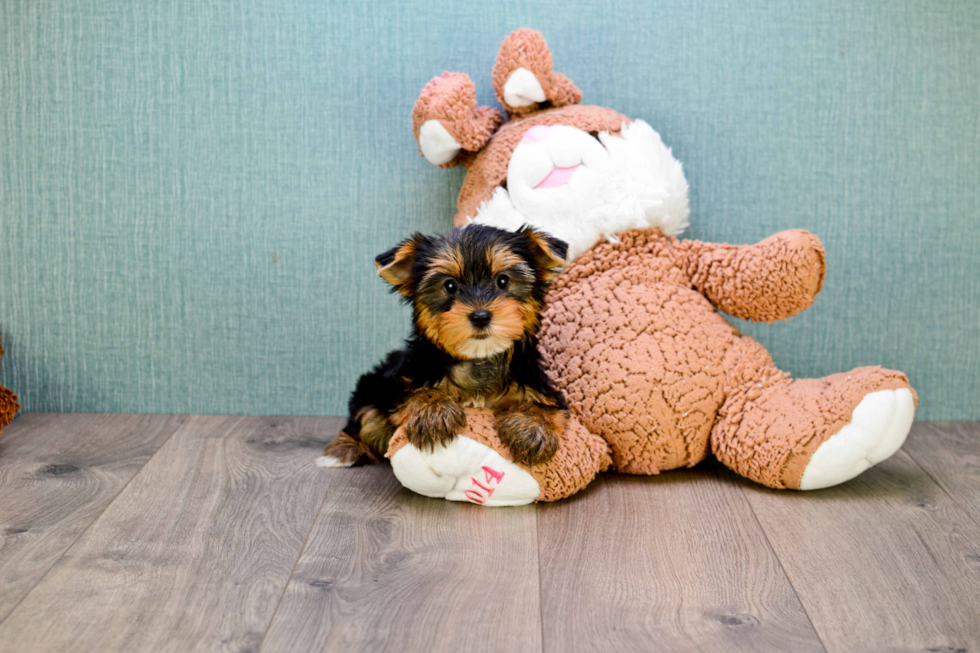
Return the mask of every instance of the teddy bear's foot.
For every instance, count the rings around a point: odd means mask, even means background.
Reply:
[[[890,456],[902,445],[911,426],[916,402],[915,394],[903,373],[878,367],[864,367],[822,378],[794,380],[772,367],[757,381],[747,380],[727,397],[711,433],[712,450],[720,461],[738,473],[766,486],[777,488],[813,490],[843,483]]]
[[[450,443],[436,446],[431,452],[411,445],[403,427],[397,430],[389,443],[387,455],[397,478],[406,487],[425,496],[468,502],[486,506],[517,506],[539,501],[554,501],[570,496],[587,486],[599,472],[608,468],[611,463],[609,448],[602,438],[590,433],[573,417],[569,418],[555,454],[547,460],[529,467],[513,462],[511,453],[499,436],[496,415],[489,409],[466,408],[466,426]]]
[[[851,421],[821,444],[813,454],[805,468],[800,483],[800,490],[810,490],[826,488],[848,481],[874,465],[890,457],[903,445],[911,427],[915,410],[915,402],[911,391],[907,387],[893,390],[882,390],[866,395],[853,411]]]
[[[514,506],[533,503],[541,493],[538,483],[531,474],[490,447],[467,437],[458,436],[447,445],[437,445],[432,452],[424,451],[409,443],[402,446],[391,456],[392,469],[400,482],[413,491],[424,496],[469,502],[487,506]]]

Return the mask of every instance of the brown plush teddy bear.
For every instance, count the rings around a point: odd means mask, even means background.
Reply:
[[[492,108],[476,106],[474,85],[465,74],[446,73],[427,84],[413,110],[413,128],[423,156],[440,167],[463,165],[468,171],[459,195],[456,226],[477,223],[512,229],[527,223],[569,242],[570,265],[553,284],[539,336],[549,375],[564,394],[574,417],[558,456],[536,469],[515,465],[495,435],[492,417],[473,410],[468,413],[469,427],[449,446],[422,453],[397,433],[388,449],[395,473],[404,485],[423,494],[490,505],[508,505],[561,498],[585,486],[597,472],[609,467],[624,473],[646,474],[695,465],[711,453],[736,472],[772,488],[817,489],[842,483],[898,451],[910,429],[917,399],[904,373],[869,366],[819,379],[795,380],[776,367],[764,347],[729,324],[718,310],[740,318],[769,323],[789,317],[810,306],[823,283],[826,257],[818,238],[800,229],[778,233],[755,245],[738,246],[677,239],[688,223],[688,188],[681,166],[651,126],[602,107],[578,105],[582,93],[564,76],[552,71],[552,59],[541,33],[522,28],[505,39],[493,70],[493,85],[509,121]]]
[[[17,396],[5,387],[0,386],[0,431],[2,431],[13,419],[16,414],[20,409]],[[0,358],[2,358],[4,352],[1,344],[0,347]]]

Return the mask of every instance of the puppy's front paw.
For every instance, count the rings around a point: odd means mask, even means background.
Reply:
[[[433,390],[423,390],[414,393],[398,411],[396,421],[404,425],[406,436],[410,443],[424,451],[432,451],[437,444],[447,445],[466,425],[465,413],[459,403],[444,393]]]
[[[498,420],[498,434],[513,454],[515,462],[530,465],[545,462],[553,457],[559,447],[559,437],[565,425],[566,416],[564,411],[539,409],[535,407],[530,409],[519,409],[508,412]]]

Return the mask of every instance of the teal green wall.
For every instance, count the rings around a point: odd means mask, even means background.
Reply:
[[[545,31],[559,69],[580,85],[586,100],[651,122],[685,164],[692,195],[692,237],[750,243],[784,228],[803,227],[820,235],[827,249],[829,270],[823,293],[811,309],[787,323],[745,327],[770,348],[778,364],[799,376],[822,375],[872,363],[906,370],[920,394],[919,419],[980,419],[980,2],[920,0],[777,2],[769,0],[471,2],[467,0],[333,3],[328,0],[248,0],[200,2],[97,0],[0,0],[0,330],[6,350],[0,381],[20,393],[28,410],[331,414],[341,412],[354,379],[407,333],[407,314],[373,273],[372,257],[410,232],[447,229],[462,172],[437,170],[417,157],[409,111],[427,79],[447,69],[469,72],[484,103],[493,99],[489,78],[497,47],[511,29],[527,25]]]

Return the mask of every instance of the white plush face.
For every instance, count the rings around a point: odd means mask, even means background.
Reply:
[[[688,224],[688,187],[680,164],[650,126],[640,120],[624,125],[620,135],[614,136],[604,131],[596,137],[574,127],[537,125],[528,130],[513,153],[509,164],[506,188],[499,187],[493,197],[482,205],[472,222],[512,229],[529,223],[569,243],[569,257],[575,257],[603,238],[613,239],[618,232],[638,228],[659,228],[668,235],[679,235]]]
[[[513,154],[508,167],[507,188],[514,206],[523,214],[531,216],[552,212],[581,213],[594,206],[601,198],[596,192],[597,187],[603,181],[601,172],[610,155],[597,139],[574,127],[538,125],[528,130]],[[582,206],[583,201],[589,206]]]

